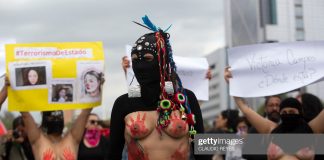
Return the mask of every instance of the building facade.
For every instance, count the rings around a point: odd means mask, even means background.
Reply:
[[[293,42],[294,41],[305,41],[324,40],[324,0],[224,0],[224,13],[226,40],[226,48],[259,43]],[[213,70],[214,75],[210,83],[210,101],[206,102],[202,105],[202,111],[204,119],[209,123],[211,123],[216,115],[223,109],[234,108],[235,105],[229,94],[227,87],[216,86],[219,84],[227,86],[226,84],[219,82],[223,80],[223,72],[226,62],[226,49],[218,49],[207,56],[211,67],[215,66]],[[306,87],[302,90],[307,92],[312,93],[320,97],[324,97],[324,82],[320,82]],[[246,100],[252,108],[253,107],[256,111],[264,102],[264,98],[250,98]],[[227,93],[227,98],[212,97],[216,95],[222,95],[223,93]],[[221,50],[224,55],[222,58],[216,57],[220,55]],[[210,109],[213,105],[214,110]],[[220,58],[216,60],[212,59]]]

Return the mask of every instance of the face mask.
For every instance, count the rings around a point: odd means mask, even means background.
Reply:
[[[281,115],[282,125],[289,128],[293,128],[298,126],[298,125],[302,123],[303,119],[302,115],[298,114],[283,114]]]
[[[90,130],[86,130],[85,136],[84,136],[86,141],[90,144],[90,146],[94,147],[95,146],[99,143],[101,135],[101,132],[97,129],[88,129]]]
[[[64,123],[65,122],[58,120],[60,121],[48,121],[46,125],[47,127],[47,134],[61,134],[63,133]]]
[[[43,113],[43,117],[42,126],[46,131],[47,134],[61,134],[63,133],[64,123],[63,115],[63,111],[44,111]]]
[[[132,58],[132,62],[133,70],[137,80],[141,86],[144,85],[148,85],[155,82],[159,83],[160,77],[159,69],[158,58],[156,51],[156,40],[155,35],[154,33],[150,33],[142,36],[135,42],[135,46],[132,48],[132,52],[131,55],[136,57],[138,58]],[[154,57],[154,58],[149,60],[145,58],[145,55],[150,55]]]

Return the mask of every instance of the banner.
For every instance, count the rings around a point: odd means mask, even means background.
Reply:
[[[102,92],[100,83],[103,76],[104,68],[104,56],[102,42],[70,42],[68,43],[43,43],[21,44],[10,44],[6,45],[6,70],[8,74],[10,82],[10,86],[8,89],[8,107],[9,111],[44,111],[53,110],[76,109],[89,108],[101,105],[101,98]]]
[[[206,102],[209,98],[209,81],[206,77],[206,76],[209,66],[206,58],[188,57],[173,56],[175,62],[177,67],[177,73],[179,76],[182,82],[183,87],[190,90],[195,93],[196,96],[198,100],[206,100]],[[130,85],[138,85],[138,83],[133,71],[132,67],[131,58],[131,46],[127,45],[126,48],[126,55],[130,61],[130,68],[127,69],[126,74],[127,84]]]
[[[236,47],[228,50],[229,63],[233,77],[230,81],[230,95],[242,97],[258,97],[279,94],[294,90],[318,81],[321,81],[324,76],[324,41],[317,41],[313,42],[305,42],[283,43],[276,43],[262,44],[247,46]]]

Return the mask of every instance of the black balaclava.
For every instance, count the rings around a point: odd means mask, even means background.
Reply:
[[[283,100],[280,105],[280,111],[285,108],[296,108],[299,112],[299,114],[282,114],[281,112],[281,117],[282,123],[276,128],[271,132],[273,133],[286,134],[300,134],[313,133],[312,129],[310,127],[306,122],[303,117],[303,113],[302,106],[298,100],[294,98],[288,98],[284,100]],[[285,153],[293,154],[297,152],[300,149],[311,146],[312,142],[308,141],[309,140],[298,139],[298,143],[288,144],[283,142],[287,142],[287,139],[283,140],[281,136],[272,135],[272,142],[281,147]]]
[[[42,112],[42,125],[41,125],[44,130],[45,128],[46,133],[49,134],[61,134],[63,133],[64,123],[63,112],[62,110],[59,110],[55,111],[46,111]]]
[[[283,100],[280,105],[280,112],[285,108],[294,108],[298,110],[299,112],[299,114],[281,114],[281,118],[282,122],[279,126],[272,131],[274,133],[312,133],[312,131],[311,129],[305,121],[303,117],[303,113],[301,104],[300,103],[297,99],[293,98],[288,98],[284,100]]]
[[[157,51],[156,46],[156,42],[155,33],[149,33],[140,37],[135,43],[132,49],[131,55],[132,55],[136,54],[138,58],[136,60],[132,60],[132,65],[135,76],[141,87],[141,96],[143,99],[145,104],[148,105],[156,105],[155,103],[158,101],[160,92],[160,73],[159,68]],[[148,61],[144,56],[146,54],[150,54],[154,56],[154,58],[152,61]]]
[[[280,111],[281,113],[282,109],[287,108],[294,108],[298,110],[301,115],[303,114],[302,106],[300,102],[297,99],[293,98],[287,98],[281,102],[279,108],[280,106]]]

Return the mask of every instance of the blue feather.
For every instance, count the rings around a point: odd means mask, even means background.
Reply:
[[[171,28],[172,24],[165,30],[163,31],[166,32]]]
[[[146,14],[143,18],[142,16],[142,19],[145,25],[151,29],[152,31],[157,32],[158,30],[158,29],[150,20]]]

